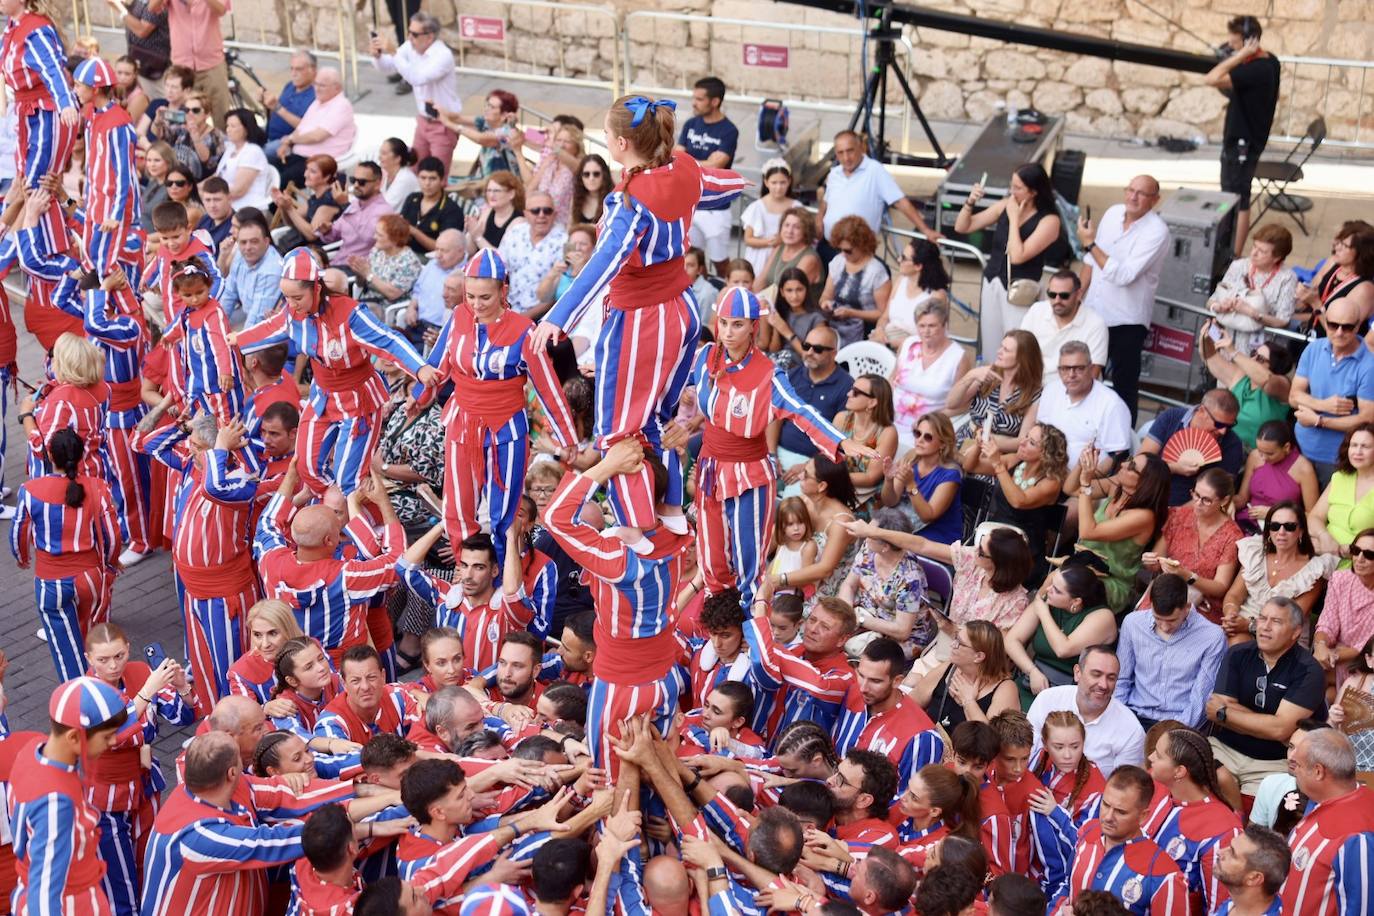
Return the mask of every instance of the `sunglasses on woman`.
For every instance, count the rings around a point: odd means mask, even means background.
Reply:
[[[1374,549],[1361,548],[1357,547],[1351,547],[1350,554],[1352,560],[1362,558],[1370,561],[1374,561]]]
[[[1298,530],[1298,524],[1295,520],[1294,522],[1272,522],[1267,526],[1270,531],[1277,531],[1294,532]]]
[[[593,170],[591,171],[583,171],[580,175],[584,178],[589,178],[598,179],[602,177],[603,172],[599,170]]]
[[[184,187],[189,185],[189,181],[182,179],[173,179],[167,181],[166,184],[170,187]]]

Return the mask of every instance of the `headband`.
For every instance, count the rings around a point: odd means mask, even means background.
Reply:
[[[672,100],[666,99],[655,101],[643,96],[634,96],[625,101],[625,106],[632,114],[631,127],[639,127],[650,112],[654,112],[660,108],[666,108],[671,111],[675,111],[676,105]]]

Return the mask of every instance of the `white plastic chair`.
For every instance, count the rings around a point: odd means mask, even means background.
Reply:
[[[837,363],[845,364],[851,376],[856,377],[866,374],[878,375],[889,379],[895,367],[896,358],[894,353],[885,345],[872,341],[858,341],[840,349],[836,356]]]

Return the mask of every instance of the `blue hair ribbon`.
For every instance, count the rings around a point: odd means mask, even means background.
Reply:
[[[676,104],[672,100],[666,99],[655,101],[643,96],[636,96],[626,100],[625,105],[632,113],[631,127],[637,127],[641,125],[647,114],[665,106],[670,111],[676,110]]]

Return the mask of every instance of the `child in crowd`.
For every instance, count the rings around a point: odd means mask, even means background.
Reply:
[[[814,527],[808,509],[800,497],[792,496],[782,500],[777,511],[774,538],[778,546],[769,567],[769,572],[778,579],[785,573],[793,572],[815,562],[818,554]],[[809,585],[800,590],[779,590],[774,595],[800,594],[809,599],[814,590],[814,585]]]
[[[202,260],[193,258],[173,263],[171,289],[182,307],[164,334],[164,341],[177,352],[173,363],[173,379],[184,403],[183,415],[189,416],[200,409],[212,413],[222,427],[243,416],[244,398],[239,362],[228,341],[229,329],[228,320],[220,303],[211,294],[212,278]]]
[[[162,325],[168,325],[184,306],[176,296],[171,284],[175,262],[193,259],[200,261],[210,279],[209,296],[218,301],[224,281],[215,262],[213,249],[199,234],[190,232],[186,208],[181,203],[166,201],[153,209],[153,223],[159,242],[153,263],[144,278],[143,289],[156,291],[161,297]]]

